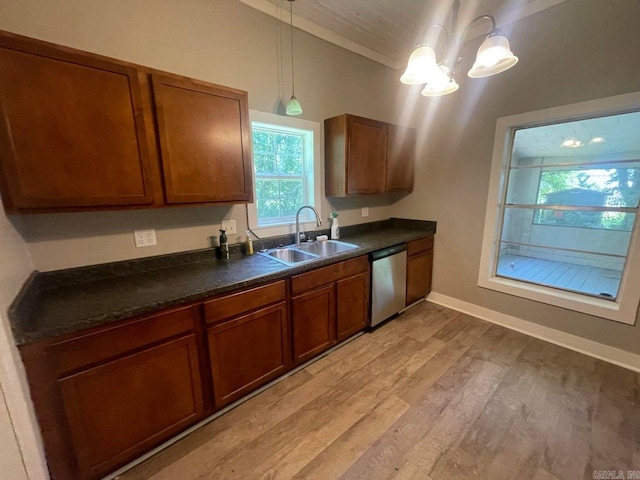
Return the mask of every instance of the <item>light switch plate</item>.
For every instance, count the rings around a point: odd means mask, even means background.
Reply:
[[[135,244],[137,248],[153,246],[157,245],[155,230],[153,229],[149,229],[145,230],[138,230],[134,231],[134,238]]]
[[[369,208],[367,207],[362,207],[362,217],[368,217],[369,215]]]
[[[221,222],[221,229],[225,231],[227,235],[230,235],[237,234],[236,220],[226,220]]]

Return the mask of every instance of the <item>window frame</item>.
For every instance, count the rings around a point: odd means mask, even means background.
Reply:
[[[307,145],[305,149],[304,171],[305,183],[304,187],[306,199],[310,200],[308,204],[313,205],[321,217],[322,187],[322,144],[320,123],[293,117],[287,117],[271,113],[250,110],[251,131],[252,171],[252,183],[254,202],[247,204],[247,218],[249,228],[260,237],[274,236],[295,233],[295,218],[289,218],[280,222],[276,222],[260,226],[258,222],[256,184],[258,177],[255,171],[253,147],[253,123],[261,124],[266,128],[274,130],[304,132]],[[316,228],[316,222],[307,209],[301,213],[300,220],[301,230],[308,231]],[[312,180],[307,179],[312,175]]]
[[[625,266],[616,300],[604,299],[498,276],[496,270],[506,199],[510,160],[516,130],[520,129],[601,116],[629,113],[640,110],[640,92],[631,93],[498,118],[496,124],[493,153],[478,281],[478,286],[500,292],[631,325],[635,325],[640,297],[640,247],[639,235],[640,209],[636,208],[636,220],[632,233]]]

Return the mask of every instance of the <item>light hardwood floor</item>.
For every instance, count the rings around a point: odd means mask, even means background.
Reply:
[[[124,480],[257,479],[363,479],[533,479],[537,480],[594,478],[593,470],[637,471],[640,475],[640,374],[571,351],[436,305],[424,302],[369,334],[363,335],[231,411],[120,477]]]

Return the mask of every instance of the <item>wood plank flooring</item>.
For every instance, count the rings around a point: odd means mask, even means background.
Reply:
[[[497,270],[498,275],[519,280],[595,295],[608,294],[614,299],[617,295],[621,279],[621,272],[615,270],[543,259],[511,254],[502,254],[499,258]]]
[[[118,478],[122,480],[269,479],[367,480],[450,479],[593,479],[593,470],[640,471],[640,374],[571,351],[436,305],[423,302],[370,334],[363,335],[217,419]]]

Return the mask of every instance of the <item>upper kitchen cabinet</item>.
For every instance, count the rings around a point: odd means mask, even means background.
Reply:
[[[252,201],[252,177],[247,92],[203,82],[5,32],[0,32],[0,188],[5,210],[19,213],[157,207],[182,204],[223,204],[244,203]]]
[[[411,192],[413,188],[413,177],[415,150],[415,130],[361,117],[346,114],[325,120],[325,187],[327,196],[336,197],[394,192]]]
[[[168,204],[195,203],[239,203],[252,201],[252,185],[248,99],[246,92],[187,79],[153,74],[152,80],[159,135],[166,199]]]
[[[6,33],[0,32],[0,162],[2,195],[6,211],[40,211],[107,207],[150,206],[154,201],[154,190],[151,178],[152,160],[144,116],[143,91],[138,72],[135,68],[99,57]]]
[[[414,172],[416,141],[416,129],[394,125],[388,125],[387,130],[387,146],[386,169],[385,192],[412,192],[414,180]]]

